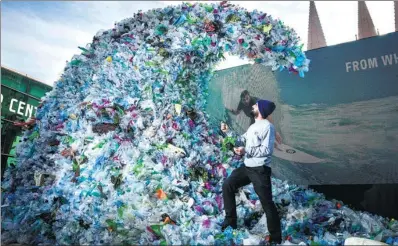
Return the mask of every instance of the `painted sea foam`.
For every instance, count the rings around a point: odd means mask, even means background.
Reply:
[[[325,159],[326,163],[314,164],[287,163],[286,161],[274,160],[274,171],[284,179],[295,180],[310,184],[331,184],[394,183],[398,182],[398,170],[397,166],[398,154],[398,96],[333,106],[319,105],[305,105],[297,106],[281,105],[282,115],[279,125],[285,143],[293,147],[320,158]]]

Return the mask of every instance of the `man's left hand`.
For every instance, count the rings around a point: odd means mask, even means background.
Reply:
[[[278,144],[282,144],[282,138],[280,134],[278,133],[280,132],[276,132],[276,134],[275,139]]]
[[[234,150],[235,154],[243,156],[245,154],[245,150],[244,147],[235,147]]]

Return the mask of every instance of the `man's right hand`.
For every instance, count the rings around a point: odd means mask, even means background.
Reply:
[[[222,132],[227,133],[229,131],[229,127],[228,126],[225,122],[221,122],[221,127],[220,128]]]

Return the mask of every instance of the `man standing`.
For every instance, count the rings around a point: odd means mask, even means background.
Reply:
[[[236,110],[234,109],[226,109],[229,111],[233,114],[236,115],[240,114],[241,111],[243,111],[246,116],[250,118],[250,125],[254,123],[255,121],[254,116],[252,113],[252,106],[255,105],[258,99],[255,97],[250,96],[249,92],[246,90],[245,90],[241,93],[240,97],[240,101]]]
[[[251,125],[245,134],[241,136],[241,141],[244,147],[234,147],[234,153],[245,156],[244,165],[234,170],[229,177],[225,180],[222,188],[223,192],[224,206],[226,217],[221,229],[223,230],[230,226],[235,229],[237,228],[237,218],[235,194],[239,188],[247,185],[253,183],[254,189],[259,198],[266,216],[268,229],[270,233],[270,243],[281,243],[282,237],[280,219],[272,197],[271,176],[271,168],[269,167],[274,146],[275,138],[275,130],[271,120],[271,115],[276,107],[274,103],[266,100],[260,100],[251,108],[255,118],[255,123]],[[228,127],[223,123],[221,129],[224,133],[228,134]]]

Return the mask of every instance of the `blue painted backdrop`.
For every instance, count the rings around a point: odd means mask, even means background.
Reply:
[[[310,66],[310,70],[303,79],[298,76],[294,76],[285,71],[276,73],[276,78],[281,90],[281,97],[282,101],[288,104],[295,105],[317,103],[315,104],[323,103],[331,105],[343,103],[348,103],[398,95],[398,32],[385,35],[356,41],[323,48],[306,52],[307,56],[311,61]],[[351,64],[350,72],[346,72],[346,62],[359,61],[363,59],[368,60],[368,58],[376,58],[378,67],[354,72]],[[392,65],[384,65],[381,57],[387,55],[392,56]]]

